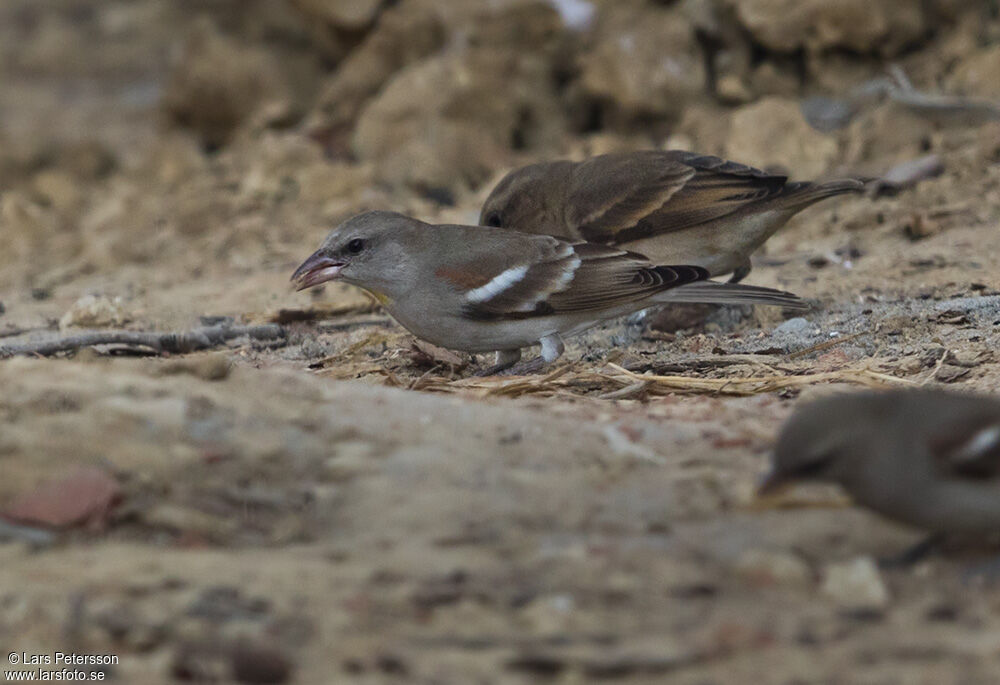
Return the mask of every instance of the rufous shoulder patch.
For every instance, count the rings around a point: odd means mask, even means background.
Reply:
[[[467,290],[475,289],[484,285],[490,281],[492,277],[479,273],[459,268],[449,267],[440,267],[435,272],[436,276],[447,281],[460,288]]]

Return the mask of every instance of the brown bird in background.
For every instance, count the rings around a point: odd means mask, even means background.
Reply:
[[[844,394],[814,402],[793,415],[783,428],[774,453],[773,469],[759,488],[764,495],[795,481],[814,480],[839,483],[857,503],[899,522],[939,534],[995,534],[1000,532],[1000,400],[940,391],[914,390]]]
[[[750,255],[799,211],[823,199],[844,193],[861,191],[864,183],[854,178],[823,183],[791,182],[785,177],[715,157],[680,151],[651,150],[601,155],[581,162],[561,161],[539,163],[514,170],[501,180],[482,206],[479,224],[617,246],[646,255],[654,263],[692,264],[706,268],[713,277],[732,272],[731,283],[744,279],[751,271]]]
[[[603,322],[657,304],[677,302],[745,303],[805,308],[805,304],[793,294],[762,287],[711,282],[705,269],[694,266],[656,266],[641,255],[615,248],[582,242],[572,243],[547,236],[469,226],[428,224],[394,212],[369,212],[354,217],[331,231],[319,249],[295,271],[292,279],[300,291],[334,279],[362,287],[376,296],[390,314],[415,336],[447,348],[475,352],[497,351],[496,372],[519,361],[521,348],[541,343],[543,360],[550,363],[563,354],[563,339]]]

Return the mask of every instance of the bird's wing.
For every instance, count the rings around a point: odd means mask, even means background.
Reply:
[[[592,242],[623,243],[676,231],[724,217],[737,211],[746,205],[782,194],[788,178],[716,157],[679,151],[649,151],[642,153],[600,156],[580,163],[574,171],[567,204],[567,222],[578,230],[581,236]]]
[[[547,301],[556,312],[595,311],[641,300],[662,291],[709,279],[709,272],[701,267],[681,265],[654,266],[642,255],[591,243],[577,243],[572,246],[580,264],[575,273],[569,287],[553,294]]]
[[[708,272],[700,267],[678,266],[653,266],[641,255],[591,243],[570,243],[540,236],[531,236],[530,240],[538,245],[530,259],[492,268],[490,279],[463,290],[465,316],[479,320],[520,319],[564,313],[596,312],[643,299],[663,290],[708,278]]]
[[[947,426],[936,432],[931,438],[930,449],[942,471],[948,475],[975,478],[988,478],[1000,475],[1000,412],[995,404],[983,402],[980,406],[949,422]]]

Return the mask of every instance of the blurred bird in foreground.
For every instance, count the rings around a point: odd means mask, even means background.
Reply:
[[[795,481],[812,480],[839,483],[858,503],[896,521],[935,533],[984,535],[1000,533],[1000,400],[933,390],[906,390],[840,395],[820,400],[797,412],[783,427],[774,453],[773,468],[759,489],[765,495]]]
[[[851,178],[824,183],[788,182],[788,178],[715,157],[676,150],[666,151],[649,150],[597,156],[581,162],[558,161],[535,164],[512,171],[495,187],[481,209],[480,224],[622,247],[643,254],[656,264],[678,263],[702,266],[713,277],[732,272],[731,282],[739,282],[751,272],[750,255],[796,213],[825,198],[862,190],[863,182]]]
[[[418,337],[443,347],[471,352],[496,351],[495,373],[518,362],[523,347],[541,343],[541,361],[552,362],[563,353],[563,337],[655,304],[677,302],[708,302],[730,304],[763,304],[805,309],[806,305],[796,295],[772,289],[708,281],[708,271],[698,266],[656,266],[641,255],[610,247],[512,231],[460,225],[431,225],[393,212],[369,212],[354,217],[332,231],[319,249],[296,270],[292,279],[299,290],[337,279],[370,291],[399,323]]]

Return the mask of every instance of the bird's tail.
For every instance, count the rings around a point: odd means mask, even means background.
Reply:
[[[861,179],[843,179],[823,183],[803,182],[793,182],[786,184],[782,192],[784,206],[788,209],[800,210],[821,200],[838,195],[848,193],[858,193],[863,192],[865,185]]]
[[[700,281],[664,291],[654,299],[658,302],[669,303],[673,302],[694,303],[739,304],[753,304],[778,306],[795,309],[808,309],[809,305],[799,297],[789,292],[758,286],[710,281]]]

